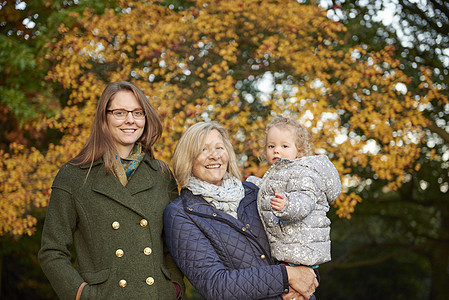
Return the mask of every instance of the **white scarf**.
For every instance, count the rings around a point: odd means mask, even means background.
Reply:
[[[235,177],[226,173],[221,186],[208,183],[195,177],[191,177],[188,182],[187,187],[193,194],[201,196],[208,202],[214,205],[218,209],[236,218],[237,218],[237,209],[241,200],[245,197],[244,188],[242,182]]]

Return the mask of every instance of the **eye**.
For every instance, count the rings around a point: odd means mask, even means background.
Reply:
[[[274,146],[272,145],[268,145],[269,150],[270,149],[274,148]]]
[[[119,117],[121,117],[125,115],[126,113],[126,111],[124,110],[114,110],[115,115]]]
[[[289,146],[288,145],[284,145],[281,147],[285,148],[289,148]]]
[[[143,117],[144,115],[144,114],[143,110],[135,110],[134,112],[133,110],[133,115],[136,117]]]

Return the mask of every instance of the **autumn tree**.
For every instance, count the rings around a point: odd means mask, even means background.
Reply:
[[[54,67],[47,73],[46,80],[59,85],[65,92],[65,106],[55,116],[34,121],[33,126],[59,131],[61,140],[43,151],[20,145],[13,145],[8,153],[1,153],[2,171],[0,177],[5,184],[0,191],[2,207],[0,234],[31,234],[36,220],[25,212],[28,206],[46,207],[51,182],[59,166],[77,153],[87,138],[92,123],[96,102],[106,84],[111,81],[128,80],[141,87],[162,116],[165,130],[157,149],[158,158],[169,161],[176,142],[187,126],[201,120],[215,120],[229,129],[239,161],[245,174],[262,175],[267,167],[256,159],[262,150],[260,142],[265,124],[278,114],[287,113],[301,120],[313,135],[317,153],[327,154],[338,169],[345,188],[334,206],[339,217],[350,218],[369,179],[382,183],[387,191],[397,191],[408,179],[407,175],[419,169],[425,129],[431,125],[421,109],[432,102],[447,106],[448,100],[431,80],[431,73],[425,68],[420,69],[420,95],[404,89],[412,80],[401,70],[399,61],[393,58],[394,49],[389,46],[375,52],[366,45],[347,45],[340,35],[347,30],[341,23],[330,20],[322,9],[313,5],[303,5],[295,1],[263,1],[250,0],[208,1],[185,1],[186,7],[166,7],[157,1],[117,1],[118,8],[106,9],[102,15],[88,9],[81,13],[72,12],[69,16],[77,21],[70,25],[60,24],[58,37],[46,46],[52,49],[44,58],[54,63]],[[427,159],[439,159],[432,151]]]
[[[40,183],[34,181],[26,182],[28,175],[34,173],[39,176],[39,166],[43,157],[39,153],[45,153],[51,142],[58,142],[61,136],[57,129],[49,128],[44,120],[57,114],[67,103],[66,91],[57,83],[45,79],[47,72],[55,63],[45,58],[46,53],[51,52],[51,40],[59,35],[58,28],[61,23],[71,26],[73,20],[68,14],[79,11],[83,11],[87,7],[100,14],[106,5],[113,5],[115,1],[105,0],[92,2],[84,0],[74,2],[61,0],[53,1],[43,0],[6,1],[0,2],[0,129],[0,153],[4,159],[0,164],[1,195],[8,195],[2,203],[0,211],[0,236],[8,232],[14,235],[32,234],[36,219],[28,213],[32,207],[41,207],[40,203],[33,200],[35,191],[47,193]],[[23,159],[7,161],[12,154],[22,152],[23,149],[27,153],[22,153],[28,159]],[[43,173],[53,172],[58,169],[58,164],[51,167],[49,163]],[[28,192],[16,187],[24,184],[29,184]],[[30,159],[35,162],[30,164]]]
[[[352,228],[364,227],[363,231],[353,234],[353,247],[347,247],[341,257],[345,257],[329,268],[337,268],[341,271],[351,267],[366,268],[375,262],[379,265],[386,262],[391,264],[406,255],[415,255],[415,259],[409,259],[417,262],[424,259],[426,264],[412,264],[417,268],[412,274],[420,274],[419,265],[429,265],[421,270],[430,270],[432,281],[420,290],[426,291],[429,299],[445,299],[449,277],[445,271],[449,246],[448,216],[449,210],[448,194],[449,180],[448,166],[449,152],[449,105],[439,102],[435,99],[426,105],[419,108],[428,121],[428,126],[424,127],[425,136],[420,145],[421,151],[417,160],[419,168],[409,171],[406,175],[407,180],[398,190],[385,192],[382,182],[376,182],[376,178],[369,178],[369,184],[364,184],[362,197],[365,203],[358,209],[351,220]],[[321,4],[329,8],[327,12],[328,17],[343,23],[347,29],[341,36],[348,48],[361,43],[375,49],[381,49],[389,45],[396,50],[391,54],[400,63],[399,68],[411,79],[408,85],[402,87],[417,97],[425,96],[426,90],[422,89],[423,81],[419,69],[425,64],[431,72],[429,74],[434,86],[439,86],[440,92],[444,97],[448,97],[448,56],[447,49],[449,41],[448,29],[449,23],[449,2],[439,0],[417,1],[398,0],[394,1],[323,0]],[[419,282],[426,283],[425,276],[421,275]],[[364,273],[375,274],[372,270]],[[366,224],[375,223],[376,227]],[[370,259],[361,259],[362,255]]]

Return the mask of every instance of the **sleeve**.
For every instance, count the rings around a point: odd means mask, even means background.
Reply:
[[[172,257],[167,248],[166,243],[164,243],[164,263],[170,273],[173,283],[177,283],[180,288],[180,294],[178,299],[182,299],[185,292],[185,286],[183,278],[184,276],[176,265]],[[178,197],[178,187],[176,182],[172,174],[171,174],[170,178],[170,182],[169,186],[168,191],[171,201]],[[165,228],[164,230],[164,236],[165,234]]]
[[[172,201],[176,199],[179,195],[179,191],[177,183],[174,176],[172,172],[170,171],[169,181],[168,194],[169,192],[170,201]]]
[[[212,241],[207,238],[196,225],[182,210],[170,206],[165,210],[164,217],[164,224],[166,232],[167,244],[172,255],[178,266],[188,279],[201,295],[207,299],[222,299],[231,300],[260,299],[274,297],[281,295],[288,287],[288,278],[286,269],[284,265],[272,265],[239,269],[230,269],[225,267],[215,249]]]
[[[79,287],[84,281],[80,275],[72,266],[70,249],[73,243],[73,232],[75,231],[77,215],[72,199],[72,195],[69,192],[62,189],[53,187],[47,211],[42,235],[41,246],[38,256],[41,267],[60,299],[75,299]]]
[[[315,209],[317,201],[317,196],[319,192],[319,189],[313,177],[306,176],[295,182],[290,181],[287,185],[286,192],[283,193],[287,199],[285,207],[281,211],[273,210],[274,215],[280,219],[287,222],[296,222],[301,220],[308,216],[311,212]]]

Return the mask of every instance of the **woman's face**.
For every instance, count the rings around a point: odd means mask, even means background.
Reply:
[[[112,100],[108,109],[107,117],[108,123],[108,127],[120,156],[121,157],[127,157],[132,149],[135,143],[141,136],[144,130],[145,124],[145,117],[141,119],[135,119],[132,113],[125,112],[126,115],[124,119],[118,119],[109,111],[120,109],[128,111],[143,110],[133,93],[129,91],[119,91]]]
[[[210,131],[208,135],[204,137],[204,146],[201,152],[194,161],[192,169],[193,175],[199,179],[215,185],[221,185],[228,167],[229,155],[224,145],[223,139],[219,131],[214,129]]]

